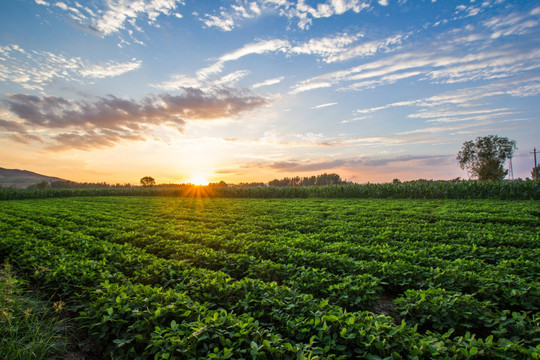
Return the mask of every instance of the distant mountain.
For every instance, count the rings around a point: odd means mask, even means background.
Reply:
[[[24,170],[12,169],[5,169],[0,167],[0,185],[3,187],[8,187],[25,188],[43,181],[51,182],[60,181],[65,181],[64,179],[42,175],[34,172]]]

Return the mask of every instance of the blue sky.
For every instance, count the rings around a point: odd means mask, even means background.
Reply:
[[[533,146],[539,146],[540,102],[540,3],[536,1],[467,1],[357,0],[291,1],[287,0],[225,1],[126,0],[94,1],[7,0],[0,3],[0,167],[25,169],[79,181],[136,182],[144,175],[154,176],[158,182],[184,182],[196,176],[226,182],[266,181],[287,176],[334,172],[356,182],[469,177],[454,160],[463,142],[494,133],[518,141],[513,161],[514,178],[531,176]]]

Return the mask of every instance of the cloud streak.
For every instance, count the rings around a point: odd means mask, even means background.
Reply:
[[[221,88],[211,93],[206,93],[199,89],[185,88],[180,95],[165,94],[146,97],[139,101],[118,98],[113,96],[95,98],[90,101],[75,101],[53,96],[35,96],[23,94],[8,95],[3,101],[6,107],[5,111],[10,115],[11,120],[1,120],[0,125],[11,138],[18,136],[30,140],[29,134],[33,131],[47,130],[51,134],[49,139],[44,139],[52,148],[59,149],[70,148],[87,149],[113,146],[122,141],[144,140],[150,135],[154,126],[167,126],[182,132],[186,121],[195,120],[213,120],[234,117],[267,104],[268,99],[248,94],[242,94],[229,89]]]
[[[264,162],[252,162],[243,166],[246,168],[259,168],[275,170],[283,172],[306,172],[329,171],[335,171],[339,169],[353,169],[357,170],[363,168],[376,168],[392,166],[409,165],[414,164],[424,166],[435,165],[439,165],[455,159],[455,155],[403,155],[398,157],[386,158],[379,158],[371,156],[367,156],[354,158],[347,158],[329,159],[314,161],[302,161],[293,159]]]
[[[385,39],[368,41],[358,44],[349,43],[341,49],[324,54],[323,61],[327,63],[340,62],[356,57],[365,57],[381,52],[395,52],[395,54],[356,66],[319,75],[299,82],[291,87],[291,93],[295,94],[323,87],[335,86],[340,90],[360,90],[370,89],[415,77],[436,84],[448,84],[508,78],[540,69],[540,64],[537,60],[540,56],[540,50],[537,46],[526,49],[520,48],[519,43],[503,41],[502,38],[517,36],[531,36],[538,31],[540,23],[538,16],[540,12],[537,7],[527,13],[515,11],[509,14],[490,18],[475,26],[471,25],[431,38],[428,43],[417,45],[405,42],[412,34],[390,36]],[[472,14],[468,9],[466,14]],[[460,8],[460,12],[466,11]]]

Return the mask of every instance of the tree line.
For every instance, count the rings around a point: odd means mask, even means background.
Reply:
[[[511,159],[514,152],[517,148],[516,141],[494,135],[488,135],[464,142],[456,158],[461,169],[466,170],[471,177],[483,181],[488,180],[499,181],[504,179],[509,171],[503,167],[507,159]],[[264,187],[268,186],[279,187],[342,185],[353,184],[341,178],[339,174],[333,173],[324,173],[324,174],[302,177],[298,176],[272,180],[267,183],[257,182],[236,184],[235,187]],[[69,181],[57,181],[50,183],[45,180],[34,185],[29,186],[28,189],[42,189],[55,188],[74,189],[97,188],[129,188],[135,185],[127,184],[109,184],[104,182],[94,183],[81,183]],[[150,176],[145,176],[139,180],[141,187],[180,188],[188,184],[162,184],[156,185],[155,179]],[[537,181],[540,177],[540,166],[535,165],[531,172],[532,179]],[[217,183],[210,183],[207,187],[216,188],[231,186],[223,181]],[[399,182],[398,178],[394,179],[394,183]]]
[[[270,186],[282,187],[287,186],[314,186],[337,185],[342,185],[350,183],[341,178],[340,175],[333,173],[329,174],[326,173],[315,176],[303,177],[295,176],[297,177],[286,177],[282,179],[274,179],[267,184]]]

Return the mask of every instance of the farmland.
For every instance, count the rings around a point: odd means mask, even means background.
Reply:
[[[314,358],[342,359],[353,358],[540,358],[540,207],[535,200],[318,199],[249,199],[142,196],[101,196],[0,201],[0,260],[7,259],[20,274],[78,314],[78,321],[91,337],[100,351],[118,358],[232,358],[283,359]]]

